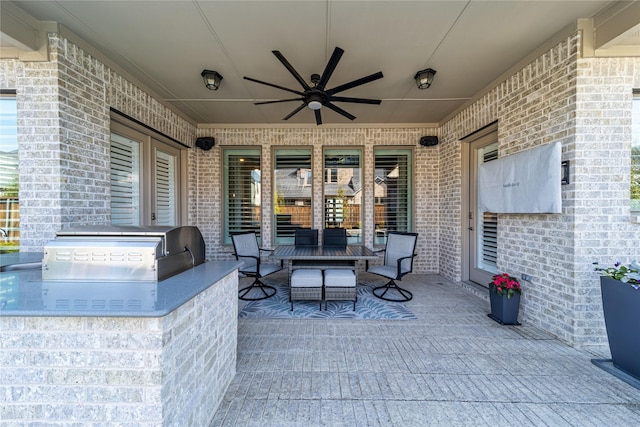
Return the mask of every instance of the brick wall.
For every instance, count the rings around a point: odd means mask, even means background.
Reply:
[[[556,215],[499,215],[499,269],[519,276],[524,272],[535,279],[526,285],[523,301],[523,318],[575,345],[605,342],[599,299],[598,278],[593,274],[591,262],[598,260],[603,264],[640,258],[639,225],[631,221],[628,203],[630,135],[631,89],[640,87],[639,58],[580,58],[580,34],[566,38],[438,128],[314,128],[196,129],[136,86],[71,43],[54,34],[50,36],[52,62],[21,63],[15,60],[0,60],[0,85],[17,90],[21,185],[22,251],[37,250],[63,225],[102,222],[108,217],[108,172],[105,158],[108,147],[108,107],[113,107],[191,146],[195,136],[216,136],[217,145],[212,151],[189,150],[188,192],[190,197],[188,223],[200,227],[207,245],[208,259],[230,258],[230,248],[221,245],[222,217],[222,177],[221,146],[251,146],[262,148],[263,180],[262,224],[265,242],[272,242],[270,154],[275,146],[313,146],[315,171],[322,170],[322,146],[357,146],[363,149],[364,215],[364,244],[373,244],[373,149],[379,146],[411,146],[415,154],[415,230],[420,233],[416,272],[437,272],[456,282],[462,281],[463,244],[462,215],[463,146],[459,139],[497,120],[499,151],[501,157],[554,141],[563,141],[563,159],[571,160],[571,184],[562,187],[563,213]],[[314,227],[322,228],[322,176],[314,174]],[[422,135],[439,135],[440,145],[428,149],[417,145]]]
[[[0,317],[0,366],[0,394],[5,397],[0,407],[2,422],[8,425],[97,424],[149,426],[208,425],[236,371],[237,323],[237,275],[235,271],[164,318],[19,317]]]
[[[598,279],[594,277],[592,262],[597,261],[602,265],[610,266],[619,261],[627,263],[632,260],[640,260],[640,223],[630,215],[630,168],[632,88],[640,88],[640,58],[585,58],[577,60],[575,150],[572,159],[575,181],[573,188],[575,241],[574,246],[574,276],[575,298],[573,308],[575,314],[574,325],[575,341],[585,345],[597,342],[606,342],[601,310],[601,302]]]
[[[630,137],[632,88],[640,87],[640,58],[580,58],[580,36],[576,33],[540,56],[459,114],[441,126],[440,165],[440,274],[458,282],[462,277],[461,219],[462,137],[493,122],[498,121],[499,156],[504,156],[555,141],[562,141],[563,160],[571,160],[571,184],[562,187],[562,215],[498,215],[498,269],[520,277],[523,272],[533,277],[532,283],[525,283],[522,307],[524,321],[534,324],[573,345],[582,346],[606,344],[606,336],[602,316],[598,276],[593,271],[592,261],[604,259],[610,263],[616,260],[630,261],[640,256],[640,224],[633,223],[630,215],[629,192]]]
[[[70,41],[52,32],[49,36],[50,62],[20,62],[16,60],[0,60],[0,88],[16,90],[18,122],[21,240],[21,251],[41,251],[44,244],[55,236],[55,232],[64,227],[110,223],[109,145],[110,107],[115,109],[189,146],[195,141],[195,127],[171,111],[133,83],[124,78]]]
[[[438,272],[438,200],[439,146],[427,148],[418,145],[421,136],[437,134],[435,128],[374,128],[352,129],[323,128],[288,129],[234,129],[204,128],[198,130],[198,136],[215,136],[217,145],[210,151],[197,150],[193,164],[197,172],[195,180],[197,198],[189,215],[202,232],[207,244],[207,257],[214,259],[227,259],[231,257],[231,247],[221,245],[222,218],[222,150],[226,147],[262,147],[262,234],[265,247],[269,247],[272,237],[272,155],[272,150],[276,147],[294,146],[299,147],[313,147],[313,199],[314,227],[323,229],[323,174],[318,172],[323,171],[322,147],[342,147],[363,149],[363,243],[372,247],[374,235],[374,207],[373,203],[374,179],[374,147],[407,147],[414,150],[414,213],[415,231],[420,234],[417,249],[419,256],[415,259],[414,272]]]

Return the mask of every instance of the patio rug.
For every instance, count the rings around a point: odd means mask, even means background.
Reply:
[[[360,282],[358,284],[356,310],[353,311],[353,301],[328,301],[325,308],[325,302],[322,303],[322,311],[320,311],[319,302],[309,301],[295,301],[293,312],[290,304],[288,286],[284,284],[268,283],[277,289],[276,295],[268,299],[256,301],[248,301],[239,311],[239,318],[284,319],[328,319],[332,318],[366,320],[411,320],[417,318],[414,314],[404,303],[384,301],[372,295],[373,286],[369,284]]]

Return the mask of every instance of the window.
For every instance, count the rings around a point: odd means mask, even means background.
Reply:
[[[350,149],[327,149],[324,153],[324,169],[325,173],[324,196],[324,228],[331,228],[341,227],[347,229],[348,243],[362,244],[361,222],[362,192],[361,157],[361,151]]]
[[[274,154],[274,195],[274,244],[293,244],[295,228],[312,228],[312,182],[311,149],[275,149]]]
[[[633,89],[633,96],[632,119],[632,140],[631,163],[631,211],[635,214],[640,215],[640,89]]]
[[[259,239],[261,232],[261,162],[260,149],[225,149],[223,153],[224,181],[224,244],[231,244],[231,233],[255,231]]]
[[[136,141],[117,134],[112,133],[111,138],[111,221],[112,225],[140,225],[141,216],[140,211],[140,168],[141,144]]]
[[[338,175],[338,169],[336,168],[325,168],[325,183],[337,183]],[[326,162],[326,155],[325,157],[325,164]]]
[[[489,272],[493,274],[497,273],[497,246],[498,236],[497,232],[498,218],[496,213],[488,212],[477,209],[475,217],[477,220],[475,227],[477,231],[477,238],[475,260],[475,266],[480,269]],[[498,143],[495,142],[478,149],[476,170],[484,163],[496,160],[498,157]]]
[[[0,253],[19,251],[20,234],[18,182],[18,152],[17,129],[17,110],[15,92],[0,93]]]
[[[412,149],[379,149],[374,152],[375,161],[374,172],[374,193],[375,201],[374,210],[375,232],[374,244],[385,245],[387,233],[391,231],[410,232],[413,224],[412,215]]]
[[[181,172],[183,168],[182,163],[185,159],[176,142],[134,123],[130,126],[114,121],[111,127],[110,168],[111,172],[111,224],[116,225],[131,225],[135,226],[156,225],[174,226],[181,223],[183,202],[180,197],[183,193]]]

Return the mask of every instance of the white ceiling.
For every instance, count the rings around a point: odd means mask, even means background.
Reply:
[[[202,124],[254,124],[315,123],[312,111],[306,108],[284,123],[281,119],[300,105],[299,101],[256,106],[252,102],[296,97],[292,93],[244,80],[247,76],[297,90],[302,88],[270,51],[279,50],[304,79],[309,79],[312,73],[321,74],[335,46],[346,51],[326,87],[331,88],[381,70],[385,78],[342,92],[340,96],[382,99],[382,105],[336,104],[356,117],[353,124],[438,123],[559,32],[579,19],[592,17],[609,5],[609,1],[586,0],[546,1],[351,1],[331,0],[283,1],[215,1],[211,0],[153,1],[16,1],[16,5],[40,21],[56,21],[88,43],[193,121]],[[413,79],[415,72],[428,67],[438,70],[433,85],[428,90],[418,90]],[[215,70],[224,76],[220,89],[212,92],[204,87],[200,74],[203,69]],[[348,119],[323,107],[323,123],[328,124],[350,123]],[[640,37],[628,32],[623,36],[635,43]]]

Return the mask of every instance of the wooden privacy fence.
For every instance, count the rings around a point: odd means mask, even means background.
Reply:
[[[20,237],[19,224],[19,203],[18,199],[6,198],[0,198],[0,228],[5,231],[0,233],[0,249],[7,250],[18,249]]]

